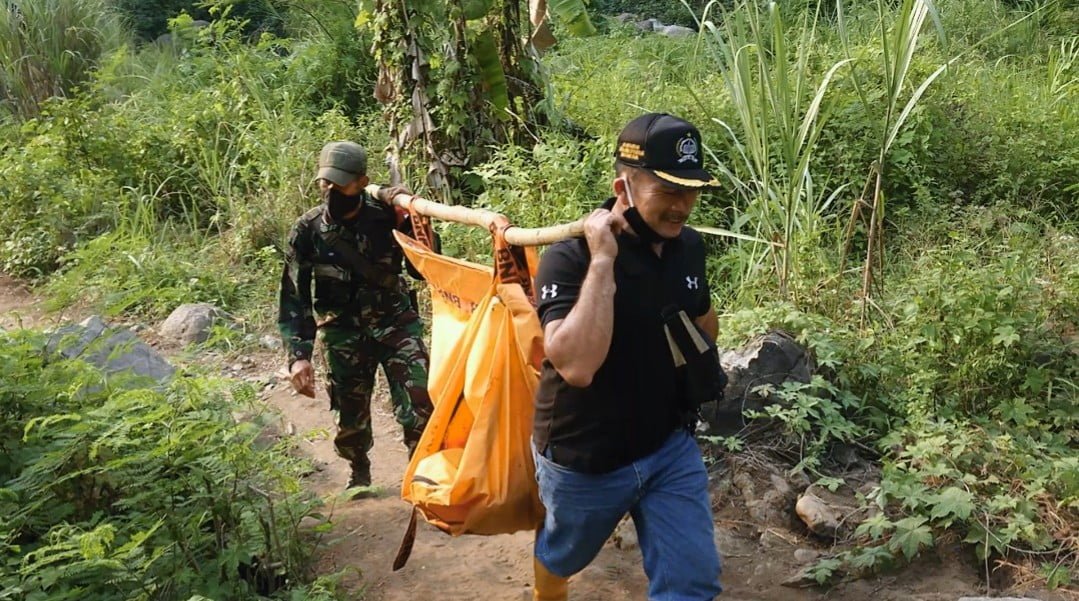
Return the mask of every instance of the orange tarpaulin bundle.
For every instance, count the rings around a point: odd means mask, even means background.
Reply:
[[[532,399],[538,380],[537,366],[542,356],[542,330],[530,299],[535,256],[526,257],[523,249],[506,246],[496,231],[496,269],[438,255],[411,238],[395,234],[410,261],[425,278],[430,289],[433,312],[429,390],[435,408],[403,477],[402,496],[428,521],[449,534],[497,534],[536,529],[544,513],[538,498],[530,442],[533,413]],[[394,568],[404,564],[411,542],[409,535]]]

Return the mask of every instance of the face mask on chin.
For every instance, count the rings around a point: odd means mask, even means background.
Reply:
[[[623,212],[623,216],[632,229],[643,242],[650,244],[658,244],[674,238],[664,237],[647,224],[634,203],[628,177],[622,177],[628,202],[630,206]]]
[[[354,212],[360,205],[363,199],[362,193],[350,196],[345,194],[340,190],[335,187],[327,189],[324,195],[324,199],[327,205],[327,209],[332,220],[338,223],[346,223],[355,220],[356,216],[349,218],[347,216]]]

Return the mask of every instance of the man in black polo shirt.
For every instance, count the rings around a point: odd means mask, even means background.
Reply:
[[[704,247],[698,232],[684,226],[702,190],[719,186],[702,166],[701,136],[694,126],[668,114],[647,114],[631,121],[618,137],[614,195],[585,220],[585,236],[555,244],[544,253],[536,280],[547,355],[537,393],[533,438],[540,495],[548,513],[536,539],[536,599],[565,599],[565,580],[591,562],[626,511],[633,517],[649,582],[650,600],[710,600],[720,593],[720,560],[715,546],[706,470],[691,432],[700,385],[687,382],[686,370],[700,353],[713,352],[718,327],[706,280]]]

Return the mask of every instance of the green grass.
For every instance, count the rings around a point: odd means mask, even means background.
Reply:
[[[129,37],[111,4],[103,0],[8,0],[0,10],[0,114],[6,112],[21,119],[32,117],[38,113],[43,102],[52,97],[69,95],[76,87],[87,80],[99,57],[124,44]]]

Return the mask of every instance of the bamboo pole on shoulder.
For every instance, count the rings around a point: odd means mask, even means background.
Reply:
[[[415,210],[419,214],[446,221],[481,227],[490,230],[493,224],[506,217],[498,213],[485,209],[476,209],[468,207],[446,205],[422,198],[402,194],[393,198],[393,205],[403,208]],[[583,235],[584,218],[570,223],[540,228],[524,228],[511,225],[505,232],[505,242],[515,246],[537,246],[546,245],[566,239]],[[366,186],[366,191],[372,195],[377,195],[381,187],[374,184]]]

